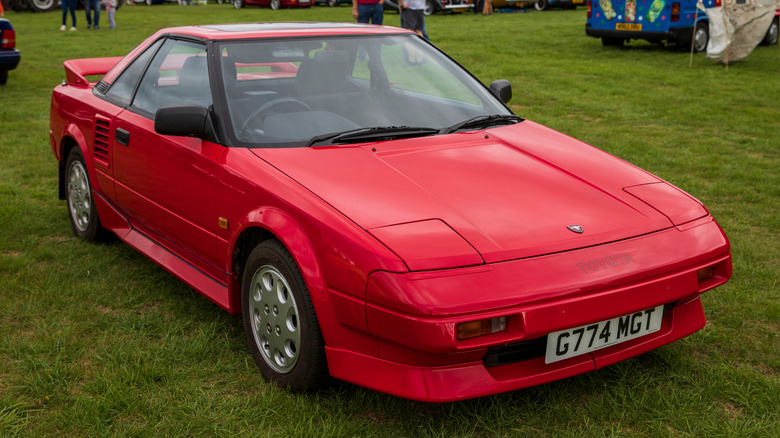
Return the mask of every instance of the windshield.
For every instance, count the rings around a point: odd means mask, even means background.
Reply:
[[[381,128],[382,139],[389,139],[393,132],[399,132],[402,139],[410,136],[409,126],[414,128],[414,136],[436,134],[464,121],[487,115],[511,115],[504,105],[494,97],[475,79],[439,51],[415,36],[409,35],[381,36],[307,38],[225,42],[219,45],[225,99],[230,119],[231,136],[238,142],[263,147],[290,147],[314,145],[319,138],[339,138],[338,133],[353,133],[366,128]]]

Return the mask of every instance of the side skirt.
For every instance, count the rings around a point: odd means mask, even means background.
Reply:
[[[115,208],[112,203],[97,192],[93,191],[93,195],[102,225],[113,232],[125,243],[150,259],[182,281],[229,312],[234,313],[232,309],[228,285],[199,269],[137,229],[133,227],[128,218]]]

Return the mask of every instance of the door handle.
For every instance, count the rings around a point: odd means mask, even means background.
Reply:
[[[129,145],[130,134],[129,131],[119,128],[117,128],[115,132],[116,141],[121,144],[127,146]]]

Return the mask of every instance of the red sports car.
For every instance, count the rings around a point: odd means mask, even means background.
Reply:
[[[123,58],[73,59],[65,63],[67,80],[52,92],[50,141],[59,165],[60,198],[65,200],[75,234],[92,241],[114,234],[229,312],[242,315],[250,350],[265,377],[296,392],[316,389],[330,376],[394,395],[424,401],[450,401],[513,390],[587,372],[639,354],[691,334],[706,324],[699,295],[729,279],[732,269],[729,240],[702,204],[676,187],[609,154],[513,114],[503,103],[512,98],[509,82],[499,80],[486,87],[438,49],[412,33],[398,28],[337,23],[269,23],[193,26],[160,30]]]

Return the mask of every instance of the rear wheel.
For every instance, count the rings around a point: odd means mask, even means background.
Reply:
[[[764,38],[761,42],[762,45],[774,45],[778,43],[778,35],[780,30],[779,21],[778,17],[775,17],[771,23],[769,28]]]
[[[321,387],[328,377],[323,339],[311,299],[301,273],[291,255],[279,241],[273,239],[260,242],[249,255],[242,277],[242,310],[244,326],[250,349],[257,365],[266,378],[282,387],[286,387],[295,392],[308,392]]]
[[[243,8],[244,5],[243,0],[232,0],[232,5],[233,3],[234,8],[239,9]]]
[[[8,75],[8,71],[4,70],[0,70],[0,85],[5,85],[7,81]]]
[[[534,8],[538,11],[543,11],[547,9],[548,9],[549,5],[548,0],[537,0],[534,4]]]
[[[66,163],[65,181],[66,185],[66,201],[72,227],[75,235],[89,241],[100,241],[105,239],[109,233],[101,225],[96,208],[93,201],[92,189],[83,155],[78,147],[74,147],[69,153]]]
[[[271,0],[270,3],[270,8],[273,10],[279,10],[281,7],[281,0]]]
[[[339,0],[327,0],[326,4],[330,7],[334,7],[338,6],[339,2]]]
[[[709,26],[707,22],[700,21],[696,25],[695,30],[693,36],[693,51],[696,53],[706,51],[707,46],[709,38]]]

